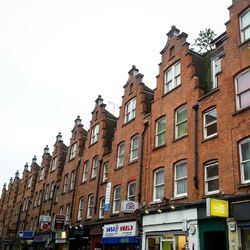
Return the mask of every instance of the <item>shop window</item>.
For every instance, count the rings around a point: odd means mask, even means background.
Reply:
[[[250,137],[240,142],[239,147],[240,156],[240,160],[241,178],[241,182],[244,183],[250,183]]]
[[[243,250],[247,250],[250,249],[250,227],[246,228],[242,227],[240,231],[241,235],[241,242],[242,248]]]
[[[156,201],[161,201],[161,200],[164,196],[164,168],[161,168],[154,171],[154,185],[153,200]]]

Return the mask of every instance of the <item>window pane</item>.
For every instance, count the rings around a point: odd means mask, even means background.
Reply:
[[[177,111],[177,123],[179,123],[186,120],[186,108],[183,108]]]
[[[248,160],[250,160],[250,140],[249,142],[241,144],[241,148],[242,158],[243,161]]]
[[[134,195],[135,193],[135,187],[136,187],[135,183],[131,183],[129,186],[129,195]]]
[[[155,184],[159,184],[164,182],[164,177],[163,170],[159,170],[161,171],[156,172],[156,176],[154,177],[156,177]]]
[[[156,190],[155,199],[159,199],[163,198],[164,194],[164,185],[163,185],[156,187]]]
[[[242,93],[239,97],[240,100],[239,101],[241,109],[242,107],[246,107],[246,106],[250,105],[250,89],[249,91]]]
[[[170,71],[167,71],[166,78],[167,83],[168,82],[172,80],[172,69],[168,70]]]
[[[181,179],[183,180],[179,180],[177,183],[177,194],[182,194],[186,193],[186,179]]]
[[[249,25],[250,25],[250,10],[246,13],[244,14],[246,15],[243,15],[241,20],[242,26],[242,28],[244,28]]]
[[[119,199],[120,197],[120,188],[116,188],[115,191],[115,199]]]
[[[205,114],[205,123],[208,124],[217,120],[217,114],[216,109],[214,109]]]
[[[164,118],[160,119],[157,123],[157,132],[159,133],[163,131],[165,131],[166,124],[166,120],[167,119]]]
[[[248,71],[238,77],[237,82],[237,89],[238,93],[239,93],[248,89],[249,87],[250,89],[250,70],[248,70]]]
[[[176,166],[176,179],[183,178],[181,177],[185,177],[187,176],[187,172],[186,163],[182,163],[184,164],[180,164]]]
[[[179,75],[180,73],[180,63],[179,63],[175,65],[175,76]]]
[[[207,126],[206,130],[207,128],[207,136],[210,136],[217,133],[217,123],[214,123],[214,124]]]
[[[219,172],[218,174],[218,166],[217,164],[215,165],[210,165],[209,168],[208,166],[206,170],[207,172],[207,179],[217,176],[218,176]]]
[[[243,163],[244,169],[244,180],[247,181],[245,180],[250,180],[250,161],[249,161],[245,163]]]
[[[187,133],[187,123],[185,122],[183,123],[178,125],[177,135],[178,137],[183,135]]]
[[[219,181],[217,178],[216,180],[212,180],[207,183],[208,187],[208,192],[215,191],[215,190],[219,190]]]
[[[246,40],[250,38],[250,27],[248,27],[248,28],[244,30],[244,40]]]

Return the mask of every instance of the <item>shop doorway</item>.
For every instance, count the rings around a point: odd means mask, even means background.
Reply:
[[[215,231],[211,232],[205,232],[204,235],[204,240],[205,246],[204,250],[227,250],[226,237],[225,233],[222,231]]]

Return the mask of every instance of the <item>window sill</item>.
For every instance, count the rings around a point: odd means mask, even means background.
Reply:
[[[76,157],[75,155],[74,157],[69,159],[68,162],[69,162],[73,161]]]
[[[162,148],[166,147],[166,144],[161,144],[163,145],[155,146],[153,149],[153,151],[155,151]]]
[[[183,139],[189,136],[187,135],[189,134],[186,134],[173,140],[172,143],[174,143]]]
[[[119,166],[121,167],[117,167],[113,170],[115,171],[119,171],[117,170],[123,169],[123,166]]]
[[[118,217],[119,216],[119,212],[115,213],[110,214],[110,217]]]
[[[135,120],[135,117],[133,118],[132,119],[128,121],[123,123],[122,127],[123,127],[132,122]]]
[[[89,180],[92,181],[96,179],[96,177],[93,177]]]
[[[138,158],[134,160],[133,160],[128,163],[128,165],[132,165],[137,162],[138,162]]]
[[[217,133],[216,135],[210,137],[203,140],[201,143],[204,143],[218,138],[218,137]]]
[[[211,95],[212,95],[218,91],[220,90],[218,86],[217,88],[213,89],[209,92],[207,93],[203,96],[198,99],[198,101],[203,101],[201,100],[205,99]]]
[[[214,197],[218,197],[223,195],[225,194],[219,191],[218,192],[209,194],[204,194],[203,198],[206,199],[207,198]]]
[[[236,186],[238,189],[246,187],[250,187],[250,182],[246,183],[243,183],[239,184]]]
[[[98,143],[98,139],[96,142],[89,144],[89,148],[93,146]]]
[[[239,48],[242,47],[247,44],[250,43],[250,38],[248,38],[248,39],[240,43],[242,44],[238,45]]]
[[[102,181],[100,184],[100,185],[104,185],[108,183],[107,179],[106,181]]]
[[[150,205],[156,205],[165,203],[161,200],[155,200],[157,201],[153,201],[148,204]]]
[[[181,86],[181,82],[179,85],[169,91],[165,93],[164,93],[162,97],[164,97],[168,95],[177,89]],[[164,85],[165,87],[165,84]]]
[[[181,195],[183,196],[174,197],[170,198],[170,201],[176,201],[185,199],[189,196],[185,195]]]
[[[239,114],[248,110],[250,110],[250,105],[248,106],[238,110],[233,113],[232,112],[232,116],[235,116]]]
[[[83,185],[81,184],[86,184],[87,182],[87,180],[83,181],[79,184]]]

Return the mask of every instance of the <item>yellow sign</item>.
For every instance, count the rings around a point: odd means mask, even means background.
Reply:
[[[207,198],[206,202],[207,204],[207,216],[224,217],[229,217],[228,201],[222,200],[217,199]]]

